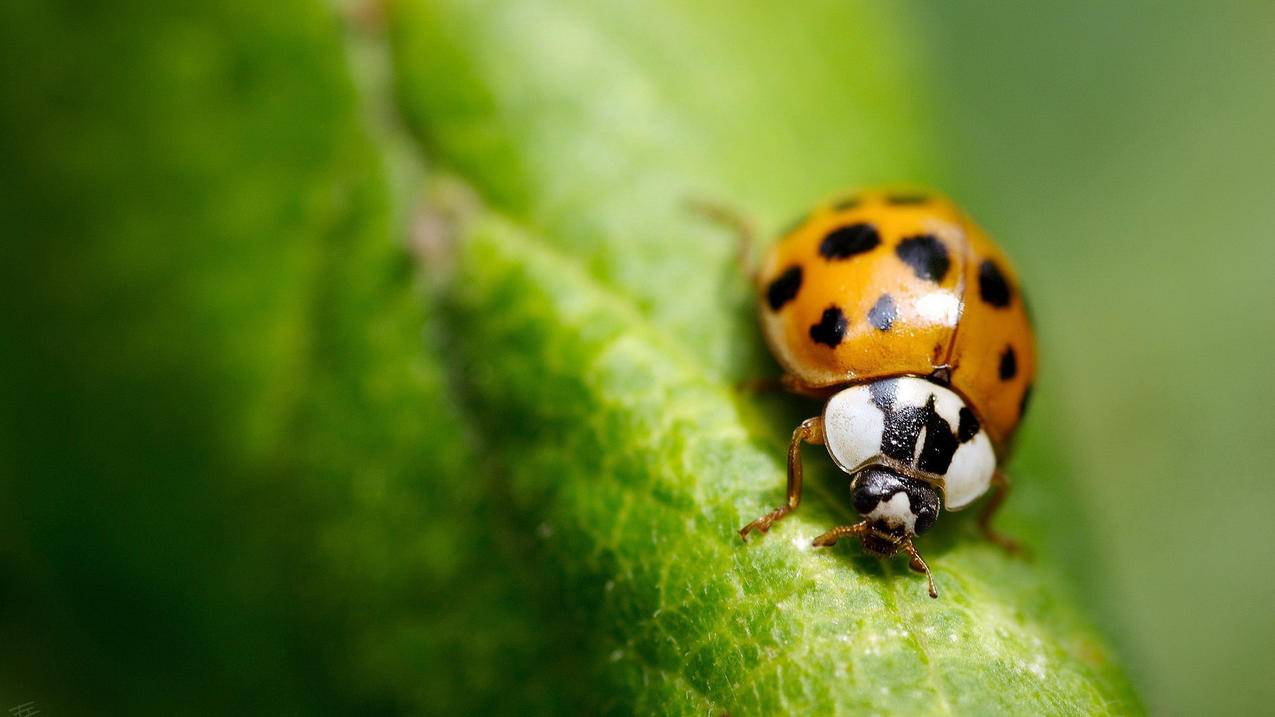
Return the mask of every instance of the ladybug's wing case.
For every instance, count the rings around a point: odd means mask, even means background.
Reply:
[[[969,252],[962,315],[956,334],[950,361],[953,367],[952,386],[975,406],[999,452],[1007,450],[1029,400],[1037,368],[1037,355],[1033,330],[1017,273],[1001,251],[982,230],[966,220],[967,247]]]
[[[895,375],[928,376],[941,367],[950,366],[952,386],[982,419],[999,454],[1003,452],[1016,428],[1035,370],[1035,344],[1014,271],[997,247],[956,207],[944,197],[867,193],[822,206],[770,249],[758,273],[761,321],[769,345],[783,368],[803,385],[816,390]]]
[[[960,245],[963,240],[959,212],[944,200],[891,202],[888,197],[873,194],[823,206],[770,249],[758,274],[761,320],[770,347],[785,370],[810,388],[829,387],[877,377],[906,374],[927,375],[945,358],[958,317],[965,275]]]

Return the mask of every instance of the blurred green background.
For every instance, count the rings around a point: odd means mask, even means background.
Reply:
[[[1269,166],[1275,155],[1275,96],[1270,79],[1275,62],[1275,7],[1262,3],[1084,3],[1053,4],[917,4],[941,102],[955,190],[993,234],[1004,239],[1030,281],[1046,364],[1041,415],[1032,430],[1057,433],[1068,452],[1087,524],[1102,554],[1105,582],[1092,598],[1122,638],[1151,711],[1171,714],[1266,712],[1275,697],[1275,687],[1266,677],[1275,660],[1275,578],[1270,543],[1275,537],[1265,508],[1275,497],[1268,471],[1275,459],[1275,383],[1269,378],[1267,353],[1275,346],[1275,243],[1267,236],[1275,222]]]
[[[544,635],[520,615],[521,588],[540,579],[517,536],[467,532],[463,516],[483,513],[482,482],[443,489],[419,476],[478,474],[484,459],[471,448],[422,286],[402,245],[411,223],[405,208],[433,148],[408,144],[392,112],[382,10],[291,0],[275,3],[7,3],[0,11],[0,194],[2,295],[0,493],[0,708],[38,699],[47,713],[430,712],[430,704],[492,705],[506,682],[551,710],[561,683],[580,673],[571,656],[543,654]],[[891,14],[888,63],[846,51],[881,83],[882,104],[853,108],[886,127],[889,149],[846,177],[927,182],[950,193],[1007,247],[1029,285],[1045,363],[1019,476],[1057,460],[1074,480],[1075,562],[1066,567],[1088,608],[1117,644],[1149,710],[1161,714],[1265,712],[1275,700],[1273,530],[1266,514],[1275,486],[1262,469],[1275,462],[1275,397],[1264,354],[1275,345],[1269,164],[1275,157],[1275,7],[1262,3],[1074,3],[1051,5],[910,2]],[[805,137],[827,118],[793,117],[794,134],[737,148],[735,173],[791,144],[848,148],[875,138]],[[729,3],[680,13],[664,7],[651,55]],[[789,181],[791,206],[756,208],[766,218],[839,189],[837,176]],[[447,661],[484,666],[459,686],[431,671]],[[801,48],[803,5],[795,5],[780,42]],[[728,85],[725,98],[749,85],[727,67],[699,71]],[[635,11],[622,4],[591,16],[620,22]],[[720,18],[726,28],[760,18],[743,11]],[[823,60],[797,53],[775,73]],[[516,566],[521,582],[507,582],[491,565]],[[829,112],[842,110],[837,87],[827,87]],[[803,167],[770,170],[785,182]],[[488,148],[481,132],[464,140]]]

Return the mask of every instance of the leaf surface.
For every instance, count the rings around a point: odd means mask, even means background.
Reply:
[[[21,77],[0,87],[5,221],[14,239],[0,245],[4,314],[0,551],[5,600],[0,630],[9,649],[0,688],[52,712],[149,714],[258,712],[451,713],[534,712],[1129,712],[1138,705],[1054,567],[1080,555],[1050,450],[1033,451],[1006,524],[1041,550],[1038,565],[1013,562],[975,539],[967,520],[946,519],[926,547],[944,595],[936,604],[904,566],[806,546],[814,533],[848,518],[844,481],[810,450],[811,488],[801,512],[764,538],[743,546],[732,531],[780,498],[785,433],[816,406],[736,394],[734,381],[774,370],[757,338],[747,292],[732,267],[732,238],[678,208],[688,195],[734,202],[772,229],[814,197],[848,183],[941,176],[928,137],[920,57],[903,19],[873,6],[756,9],[729,4],[398,3],[390,14],[401,103],[431,163],[461,176],[486,202],[458,245],[444,306],[422,296],[397,235],[390,188],[378,153],[399,168],[408,149],[376,129],[367,76],[349,82],[340,24],[323,3],[289,0],[279,3],[90,4],[10,3],[1,10],[4,62]]]
[[[1049,563],[1016,561],[977,539],[970,519],[950,515],[924,547],[943,595],[933,602],[905,565],[861,557],[855,545],[814,551],[809,540],[833,524],[852,522],[843,477],[834,477],[816,448],[805,454],[814,474],[801,509],[762,539],[742,545],[733,531],[782,499],[785,434],[818,406],[741,397],[734,381],[773,369],[758,346],[747,289],[733,269],[730,236],[697,223],[681,206],[692,195],[739,201],[772,227],[781,212],[845,184],[900,177],[925,179],[943,171],[926,163],[926,129],[908,88],[912,63],[901,19],[867,7],[724,11],[724,6],[527,3],[504,7],[444,1],[397,4],[391,20],[400,94],[408,118],[431,157],[474,186],[488,206],[460,243],[445,316],[456,351],[452,372],[467,394],[482,449],[505,484],[516,526],[538,538],[534,554],[563,602],[544,619],[566,625],[561,649],[583,654],[590,680],[575,697],[594,710],[702,713],[1125,713],[1139,709],[1127,682],[1077,608],[1067,582]],[[1007,521],[1050,557],[1057,529]],[[1028,503],[1060,499],[1066,491],[1044,485]]]

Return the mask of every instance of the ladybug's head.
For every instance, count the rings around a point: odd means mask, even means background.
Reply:
[[[855,473],[851,486],[852,501],[856,510],[869,524],[871,531],[861,534],[861,540],[865,551],[887,558],[896,553],[905,542],[914,536],[927,532],[934,524],[938,516],[941,504],[938,492],[927,483],[900,474],[882,466],[868,466]]]

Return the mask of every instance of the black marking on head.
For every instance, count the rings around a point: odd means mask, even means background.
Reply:
[[[862,200],[857,196],[850,196],[837,200],[833,205],[833,209],[837,211],[846,211],[858,207]]]
[[[880,244],[880,237],[876,228],[871,224],[861,222],[837,228],[829,232],[820,243],[819,250],[820,255],[829,260],[843,260],[872,250]]]
[[[950,260],[946,246],[934,236],[929,234],[923,234],[904,239],[896,248],[896,255],[910,267],[918,278],[938,283],[942,281],[950,267]]]
[[[899,489],[897,475],[883,469],[869,467],[859,472],[853,480],[851,487],[851,497],[855,510],[862,515],[869,513],[876,508],[877,504],[883,500],[888,500],[891,495]]]
[[[883,332],[889,330],[897,316],[897,309],[894,299],[888,294],[882,294],[869,311],[867,317],[872,326]]]
[[[964,443],[972,439],[980,430],[981,426],[975,414],[967,407],[962,407],[959,413],[959,424],[957,434],[958,442]]]
[[[889,404],[884,406],[873,391],[874,404],[882,410],[884,418],[880,450],[882,454],[925,471],[941,475],[946,473],[959,444],[951,426],[935,409],[936,397],[932,393],[924,406],[895,406],[893,393]],[[917,446],[923,428],[926,433],[918,455]]]
[[[786,237],[796,232],[810,220],[810,214],[804,214],[793,221],[781,232],[780,237]]]
[[[1019,419],[1021,420],[1027,409],[1032,395],[1033,386],[1029,384],[1026,388],[1020,400],[1019,411]]]
[[[802,270],[800,266],[793,265],[787,269],[771,282],[767,289],[767,300],[772,311],[777,311],[784,305],[795,298],[802,284]]]
[[[1000,267],[992,259],[987,259],[980,264],[978,277],[980,295],[983,301],[997,308],[1004,308],[1009,306],[1012,296],[1012,291]]]
[[[811,326],[809,332],[811,339],[817,343],[822,343],[833,349],[840,344],[848,327],[848,321],[843,311],[838,307],[834,305],[824,310],[820,322]]]
[[[933,526],[940,512],[941,502],[938,493],[930,486],[921,481],[899,475],[885,468],[871,467],[859,472],[854,478],[851,486],[852,502],[857,512],[864,516],[876,509],[879,503],[891,500],[898,492],[906,492],[912,512],[916,518],[915,534],[923,534]],[[889,531],[884,524],[876,526],[884,532],[899,532]]]
[[[926,203],[931,199],[928,195],[921,193],[901,193],[888,195],[884,198],[887,204],[898,206],[917,205]]]
[[[998,371],[1001,381],[1007,381],[1012,380],[1017,374],[1017,362],[1015,353],[1012,345],[1006,345],[1004,352],[1001,354]]]

